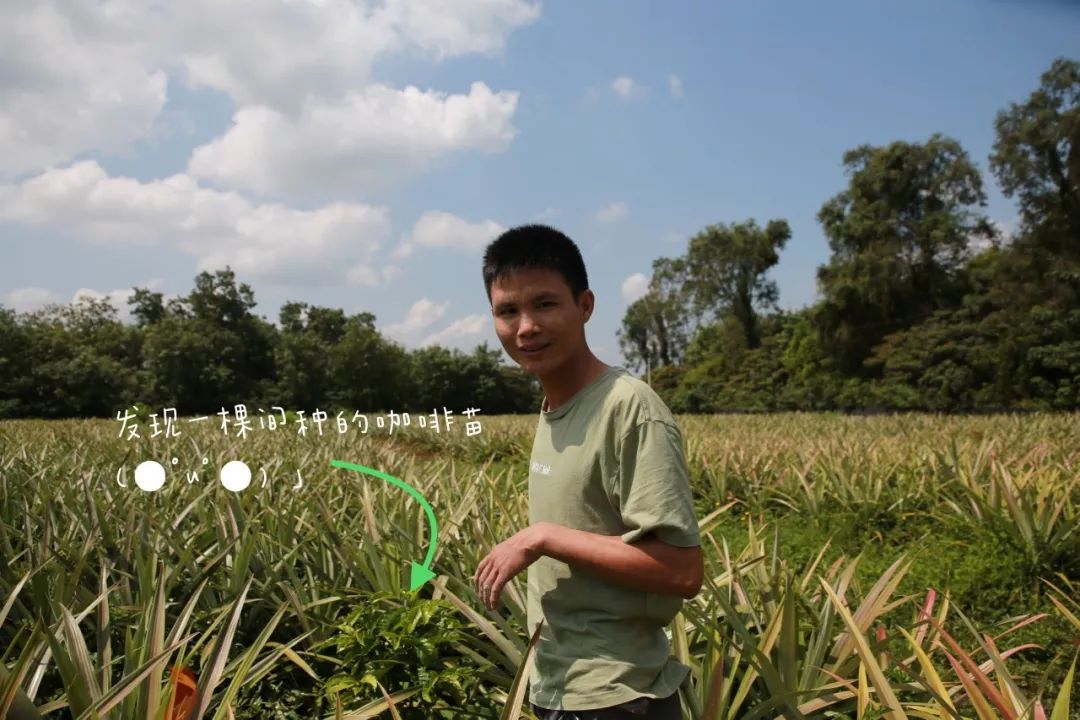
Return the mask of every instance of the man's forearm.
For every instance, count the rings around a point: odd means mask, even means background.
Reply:
[[[653,537],[646,537],[634,543],[625,543],[620,536],[602,535],[574,529],[551,523],[543,523],[539,533],[541,554],[589,571],[614,583],[642,591],[693,598],[702,586],[703,563],[700,547],[675,547]]]

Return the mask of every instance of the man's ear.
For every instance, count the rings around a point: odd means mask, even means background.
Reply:
[[[585,289],[581,295],[581,305],[584,315],[584,322],[588,321],[595,307],[595,296],[591,289]]]

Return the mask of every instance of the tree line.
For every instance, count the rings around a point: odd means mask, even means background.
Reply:
[[[433,346],[410,351],[384,336],[375,328],[375,316],[367,311],[347,316],[343,310],[293,302],[282,305],[277,326],[254,313],[254,292],[227,269],[200,273],[190,294],[164,301],[163,294],[136,287],[129,301],[134,324],[120,322],[117,309],[107,300],[82,298],[70,305],[52,304],[36,312],[19,314],[0,307],[0,417],[112,417],[133,405],[154,409],[176,408],[180,414],[211,413],[243,402],[248,408],[282,406],[288,410],[441,411],[444,406],[456,413],[475,406],[484,414],[535,412],[542,396],[535,378],[500,362],[502,349],[488,349],[486,342],[470,353]]]
[[[628,307],[619,330],[619,343],[632,368],[646,372],[652,384],[676,412],[881,409],[946,411],[1080,409],[1080,63],[1063,58],[1055,60],[1027,99],[998,112],[989,166],[1003,194],[1018,204],[1018,227],[1005,232],[985,215],[986,196],[980,170],[956,140],[936,133],[924,142],[895,142],[882,147],[862,145],[843,154],[848,186],[823,204],[817,215],[832,254],[816,271],[819,300],[793,313],[777,308],[778,287],[767,276],[792,234],[786,219],[710,224],[689,240],[683,256],[656,258],[647,293]]]

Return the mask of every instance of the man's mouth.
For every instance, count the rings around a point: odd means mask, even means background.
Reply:
[[[537,355],[547,348],[548,344],[543,345],[524,347],[520,348],[523,354],[529,357]]]

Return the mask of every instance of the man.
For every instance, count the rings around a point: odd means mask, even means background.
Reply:
[[[486,248],[483,272],[497,333],[507,354],[542,383],[544,399],[532,450],[529,478],[529,526],[495,547],[479,564],[475,578],[482,602],[493,610],[507,581],[528,567],[528,620],[530,635],[543,618],[528,695],[534,711],[543,720],[680,720],[678,688],[689,670],[671,656],[665,629],[687,598],[695,597],[703,580],[703,562],[680,432],[669,409],[650,387],[621,368],[604,364],[588,349],[583,328],[593,312],[595,300],[578,247],[564,234],[546,226],[528,225],[506,231]]]

